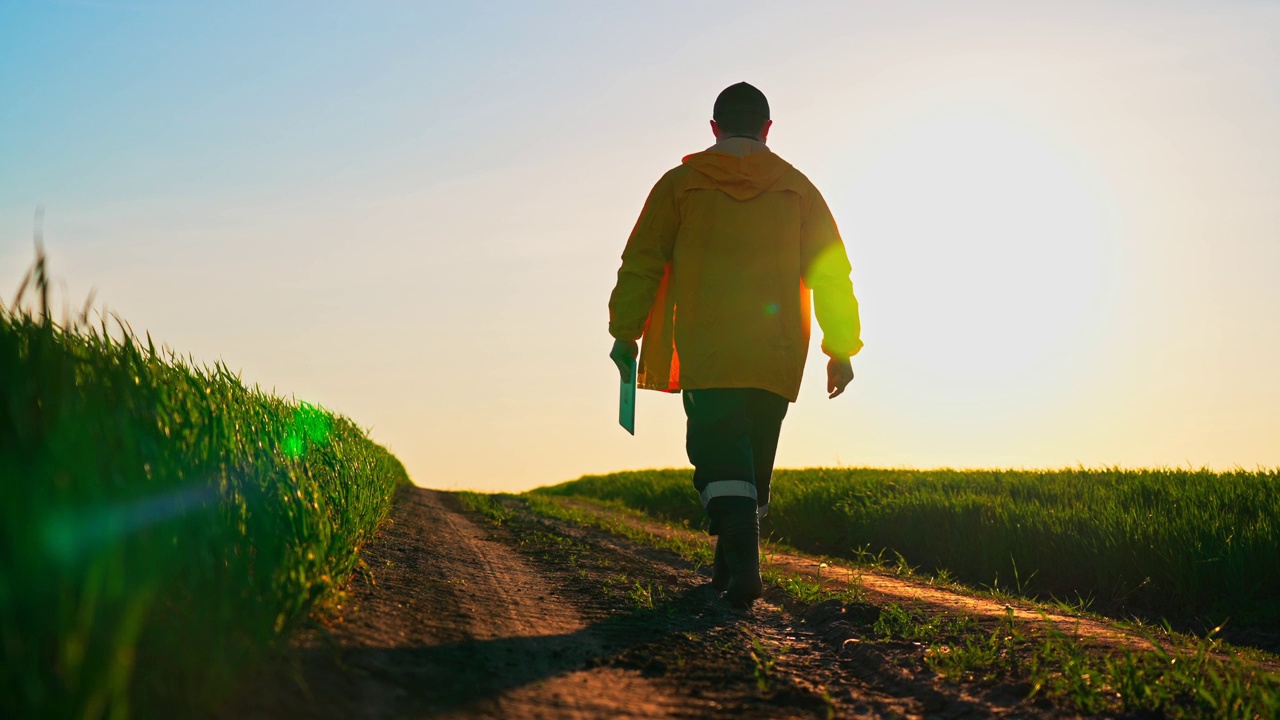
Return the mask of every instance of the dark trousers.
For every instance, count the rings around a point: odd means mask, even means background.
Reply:
[[[729,513],[768,509],[771,479],[781,425],[789,406],[787,399],[769,391],[753,388],[716,388],[683,391],[683,403],[687,419],[686,451],[694,469],[694,485],[701,498],[710,523],[710,534],[718,534],[719,519]]]

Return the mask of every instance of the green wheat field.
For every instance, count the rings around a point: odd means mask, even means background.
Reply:
[[[359,548],[388,512],[394,488],[407,480],[402,464],[349,420],[313,406],[247,388],[223,365],[199,367],[134,336],[123,321],[110,317],[93,327],[85,318],[55,322],[50,318],[47,283],[41,258],[11,307],[0,308],[0,637],[5,666],[0,675],[0,717],[122,718],[127,717],[183,717],[216,703],[236,677],[306,617],[316,600],[351,575]]]
[[[1276,626],[1280,613],[1280,471],[1232,472],[1153,470],[966,471],[815,468],[777,471],[769,510],[761,532],[798,549],[859,560],[896,561],[967,584],[1043,599],[1054,599],[1104,613],[1214,625],[1224,622],[1252,626]],[[703,516],[688,470],[667,469],[589,476],[537,492],[613,501],[667,519],[698,524]]]

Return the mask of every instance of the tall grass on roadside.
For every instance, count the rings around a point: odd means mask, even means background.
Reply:
[[[223,364],[200,368],[135,336],[120,319],[52,321],[42,254],[11,307],[0,306],[0,693],[0,717],[122,718],[127,717],[185,717],[215,704],[239,674],[303,617],[319,595],[351,576],[358,546],[370,538],[387,512],[395,486],[407,480],[401,463],[348,420],[316,407],[246,388]],[[35,292],[37,309],[25,309],[27,290]]]
[[[1094,598],[1097,611],[1136,612],[1180,620],[1203,619],[1261,626],[1280,619],[1280,471],[1228,472],[1157,470],[966,471],[814,468],[776,472],[770,509],[762,529],[800,549],[855,558],[902,555],[909,564],[930,571],[945,570],[962,582],[1043,598]],[[586,477],[536,492],[614,500],[655,515],[698,523],[703,515],[687,470],[652,470]]]

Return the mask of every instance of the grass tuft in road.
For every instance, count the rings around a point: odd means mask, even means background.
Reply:
[[[1086,649],[1078,640],[1056,630],[1040,638],[1027,636],[1012,619],[985,637],[966,637],[955,643],[931,645],[924,655],[927,666],[954,680],[988,682],[1000,678],[1025,676],[1031,684],[1029,699],[1041,696],[1065,701],[1077,711],[1088,714],[1111,713],[1151,713],[1168,718],[1263,718],[1280,716],[1280,677],[1252,666],[1236,655],[1227,654],[1214,638],[1193,640],[1187,648],[1174,652],[1152,638],[1149,651],[1124,650],[1103,654]]]

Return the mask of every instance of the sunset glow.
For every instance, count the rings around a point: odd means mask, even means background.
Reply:
[[[1107,225],[1101,202],[1073,164],[1070,147],[1055,147],[1028,128],[993,113],[959,110],[928,118],[905,128],[856,172],[855,186],[866,204],[857,223],[861,234],[885,240],[862,250],[901,273],[877,279],[876,284],[893,289],[873,321],[882,351],[925,375],[949,382],[996,384],[1008,389],[1034,384],[1050,369],[1086,345],[1105,321],[1104,304],[1109,272]]]
[[[42,207],[51,272],[64,279],[73,308],[89,294],[196,362],[222,361],[249,381],[355,418],[403,459],[416,483],[441,488],[518,489],[621,468],[687,465],[679,398],[640,392],[635,438],[616,427],[617,375],[609,359],[606,304],[621,250],[649,189],[665,171],[713,141],[706,123],[717,91],[745,79],[768,94],[774,119],[768,145],[820,187],[848,244],[866,346],[853,362],[857,378],[843,397],[827,402],[815,336],[802,391],[782,433],[778,466],[1280,466],[1280,242],[1280,9],[1266,2],[1187,3],[975,3],[961,13],[949,4],[710,4],[446,6],[230,6],[219,4],[5,3],[0,16],[0,291],[9,297],[30,262],[35,209]]]

